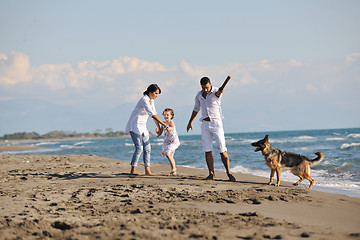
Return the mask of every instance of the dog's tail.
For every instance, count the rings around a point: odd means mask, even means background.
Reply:
[[[309,160],[309,165],[312,166],[313,166],[321,162],[324,158],[324,154],[321,152],[317,152],[315,153],[318,157],[312,160]]]

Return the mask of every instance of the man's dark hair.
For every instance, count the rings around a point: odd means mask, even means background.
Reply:
[[[203,79],[202,77],[200,81],[201,85],[205,85],[212,82],[210,80],[208,77],[203,77]]]

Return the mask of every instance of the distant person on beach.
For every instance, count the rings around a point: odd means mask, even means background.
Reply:
[[[128,121],[125,132],[130,134],[133,142],[135,146],[135,151],[132,158],[131,164],[131,168],[130,175],[137,175],[135,169],[141,154],[143,151],[143,158],[145,170],[145,175],[155,175],[150,170],[150,155],[151,149],[149,137],[149,132],[146,127],[146,125],[149,115],[153,118],[156,125],[159,130],[160,128],[160,123],[166,129],[168,128],[166,124],[156,115],[156,111],[154,101],[158,96],[161,92],[161,90],[157,84],[151,84],[143,94],[143,97],[139,100]]]
[[[174,157],[175,150],[180,146],[180,143],[178,135],[175,127],[175,123],[171,120],[174,118],[174,113],[173,109],[169,108],[166,108],[163,112],[163,116],[165,120],[165,123],[168,127],[165,131],[163,126],[160,127],[160,129],[156,128],[156,133],[160,136],[164,130],[164,141],[162,147],[162,155],[167,157],[170,163],[171,169],[170,175],[175,176],[177,175],[176,171],[177,171],[175,162]]]
[[[203,77],[200,81],[201,86],[202,90],[198,92],[195,98],[195,105],[191,116],[187,126],[187,133],[189,129],[193,130],[193,126],[192,123],[195,118],[201,109],[202,115],[200,118],[201,123],[201,134],[203,150],[205,153],[205,157],[209,172],[209,176],[205,180],[214,180],[215,176],[214,167],[214,161],[212,153],[212,143],[214,138],[217,145],[217,149],[221,156],[222,161],[225,167],[227,175],[230,181],[236,181],[235,177],[231,174],[230,169],[230,164],[226,146],[224,133],[222,121],[223,117],[221,109],[221,96],[224,90],[223,88],[217,88],[212,85],[210,79],[207,77]]]

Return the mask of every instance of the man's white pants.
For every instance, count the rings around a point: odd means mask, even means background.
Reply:
[[[218,153],[222,153],[227,151],[227,150],[225,142],[225,138],[224,133],[222,122],[221,120],[213,120],[209,121],[202,121],[201,127],[201,131],[203,150],[204,152],[208,152],[212,151],[212,144],[214,138],[217,146]]]

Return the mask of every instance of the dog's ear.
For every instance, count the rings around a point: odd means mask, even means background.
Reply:
[[[268,142],[269,136],[270,135],[266,135],[264,138],[265,141]]]

